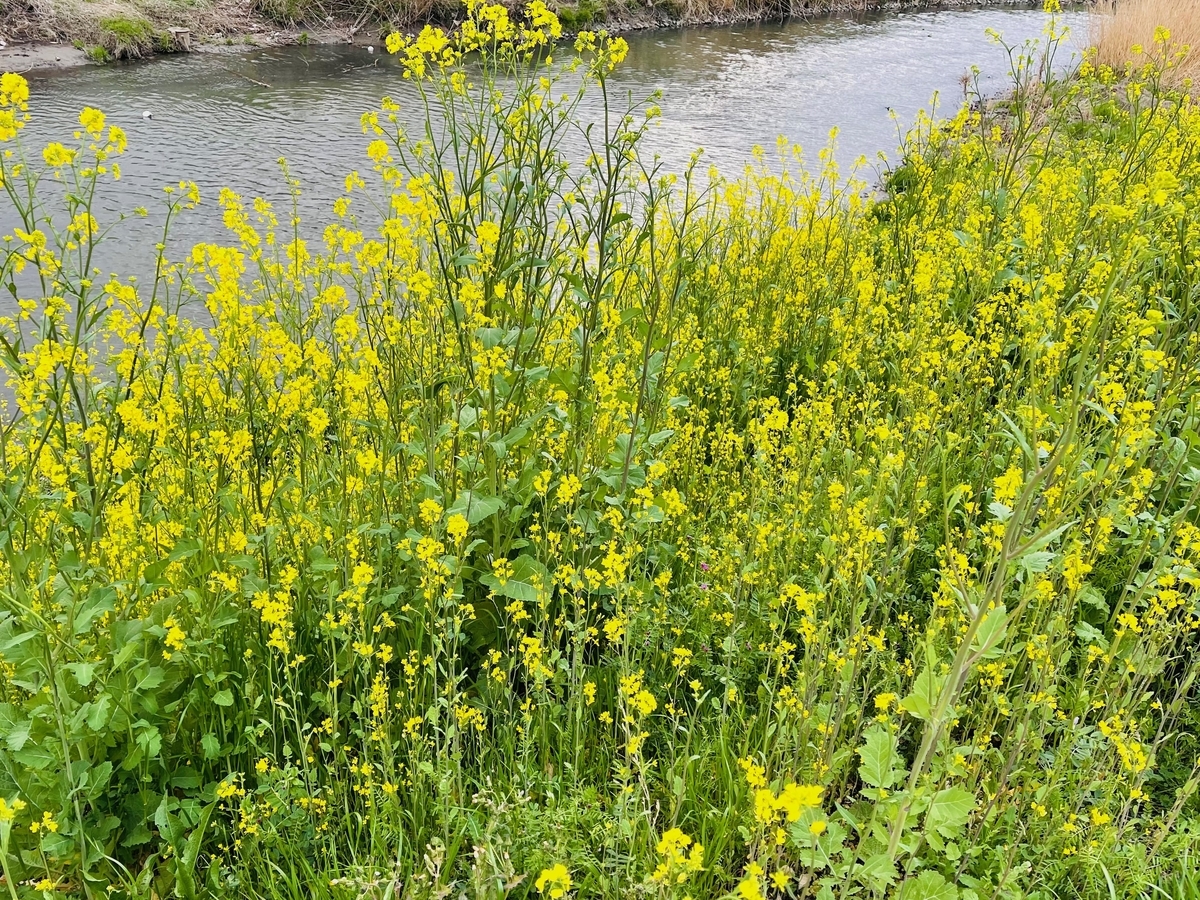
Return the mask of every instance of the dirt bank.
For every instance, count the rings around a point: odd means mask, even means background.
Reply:
[[[460,4],[455,0],[428,0],[394,5],[400,0],[345,0],[323,4],[316,0],[0,0],[0,71],[28,71],[41,68],[71,66],[182,51],[212,52],[300,43],[378,43],[381,35],[396,28],[411,28],[429,21],[450,22]],[[894,8],[960,8],[965,6],[1032,5],[1030,0],[638,0],[634,3],[598,0],[553,3],[568,30],[599,26],[618,32],[660,27],[731,24]]]

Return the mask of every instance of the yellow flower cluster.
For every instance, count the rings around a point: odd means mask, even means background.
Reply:
[[[0,79],[0,172],[20,215],[0,257],[0,281],[16,293],[0,322],[2,550],[0,554],[0,764],[12,801],[0,802],[11,884],[94,885],[155,859],[178,865],[168,837],[182,821],[221,884],[264,884],[285,852],[359,897],[396,872],[419,894],[524,884],[554,899],[612,884],[659,896],[953,896],[953,880],[995,886],[1001,858],[1013,894],[1095,883],[1095,859],[1183,868],[1187,842],[1173,833],[1195,783],[1177,757],[1195,690],[1200,531],[1195,522],[1194,419],[1200,388],[1190,248],[1200,242],[1200,108],[1147,79],[1097,71],[1039,87],[1036,116],[997,123],[989,103],[918,127],[876,197],[822,153],[813,172],[784,144],[778,165],[759,153],[742,175],[653,173],[639,146],[653,110],[625,110],[587,128],[582,101],[628,53],[622,40],[582,31],[572,60],[553,66],[558,19],[537,1],[524,9],[472,2],[462,27],[388,40],[431,110],[456,128],[406,131],[392,99],[364,118],[367,171],[349,175],[323,229],[228,190],[215,200],[227,232],[173,261],[162,244],[155,284],[97,276],[86,259],[108,225],[81,197],[115,177],[126,137],[97,110],[83,110],[76,135],[31,153],[21,142],[30,90],[17,75]],[[172,217],[200,201],[186,180],[163,196]],[[576,126],[594,143],[584,159],[563,142]]]
[[[656,847],[660,860],[651,877],[652,881],[662,884],[684,884],[692,874],[703,870],[704,847],[678,828],[672,828],[663,834]]]

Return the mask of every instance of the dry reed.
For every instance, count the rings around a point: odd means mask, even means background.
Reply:
[[[1139,54],[1135,50],[1140,47],[1143,54],[1162,54],[1164,50],[1156,46],[1155,35],[1158,28],[1166,28],[1170,36],[1164,52],[1169,56],[1182,55],[1179,65],[1173,72],[1175,79],[1194,78],[1200,73],[1200,3],[1195,0],[1101,0],[1092,9],[1090,28],[1091,43],[1096,49],[1097,62],[1121,71]]]

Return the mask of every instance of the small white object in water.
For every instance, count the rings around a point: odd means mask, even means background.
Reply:
[[[367,52],[370,54],[374,54],[374,47],[370,44],[367,48]]]
[[[149,119],[153,118],[153,114],[149,111],[144,111],[142,115],[144,119]]]

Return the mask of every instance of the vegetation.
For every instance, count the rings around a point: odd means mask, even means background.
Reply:
[[[109,57],[117,59],[139,59],[153,52],[155,45],[155,32],[151,24],[146,19],[131,19],[116,17],[102,20],[100,24],[103,37],[103,46]]]
[[[1172,33],[1175,46],[1185,49],[1182,60],[1167,74],[1176,82],[1195,77],[1200,71],[1200,53],[1190,52],[1190,48],[1200,47],[1200,9],[1188,0],[1135,0],[1118,4],[1113,0],[1102,0],[1091,10],[1092,42],[1096,49],[1098,61],[1119,70],[1124,67],[1131,56],[1139,55],[1153,45],[1156,28],[1165,27]]]
[[[609,88],[625,42],[588,31],[559,47],[559,20],[536,0],[517,21],[503,7],[473,3],[460,30],[390,38],[427,116],[420,132],[401,129],[393,99],[364,117],[371,172],[350,175],[318,242],[290,210],[221,193],[228,237],[170,261],[161,242],[152,283],[103,277],[92,260],[104,233],[90,198],[117,170],[127,138],[96,109],[82,110],[76,145],[23,146],[29,86],[16,74],[0,80],[0,178],[22,225],[5,239],[0,278],[15,302],[0,344],[8,384],[0,447],[0,855],[8,897],[699,897],[941,900],[1196,897],[1200,537],[1200,383],[1196,249],[1200,244],[1200,109],[1162,80],[1176,59],[1166,33],[1127,75],[1087,62],[1069,81],[1054,80],[1050,56],[1018,57],[1012,100],[917,124],[886,197],[871,199],[822,152],[817,175],[796,171],[794,147],[730,180],[694,165],[676,178],[638,152],[658,109]],[[200,201],[194,183],[167,188],[168,223]],[[602,121],[580,119],[583,92],[605,98]]]

